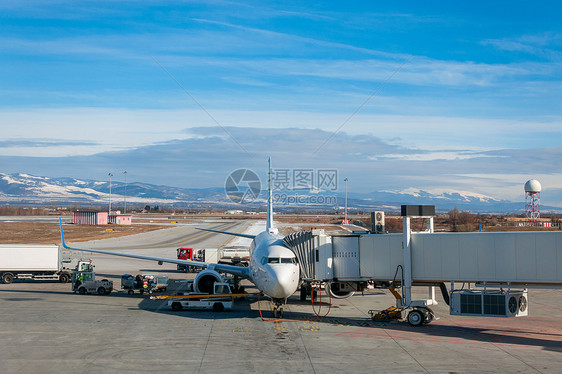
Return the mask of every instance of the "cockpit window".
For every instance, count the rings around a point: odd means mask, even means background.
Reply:
[[[281,263],[288,264],[296,264],[296,260],[293,256],[293,258],[281,258]]]
[[[276,264],[280,263],[280,259],[278,258],[270,257],[267,262],[270,264]]]

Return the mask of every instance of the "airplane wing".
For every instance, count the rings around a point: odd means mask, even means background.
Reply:
[[[103,254],[147,260],[156,261],[160,263],[168,263],[181,264],[204,268],[230,274],[244,278],[249,278],[249,268],[239,266],[222,264],[217,264],[197,261],[193,261],[169,258],[122,253],[109,251],[70,247],[65,242],[61,219],[59,219],[62,244],[64,248],[72,250],[84,251]],[[215,230],[206,230],[210,232]]]
[[[241,233],[237,233],[224,231],[216,230],[211,229],[197,228],[199,230],[213,232],[220,233],[228,235],[243,237],[253,239],[257,236],[255,235],[245,234]]]

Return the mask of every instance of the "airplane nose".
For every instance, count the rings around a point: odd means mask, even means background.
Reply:
[[[278,299],[286,298],[292,295],[296,290],[298,286],[298,282],[295,280],[293,275],[294,271],[291,267],[285,266],[280,267],[272,267],[271,270],[272,283],[274,286],[270,296]]]

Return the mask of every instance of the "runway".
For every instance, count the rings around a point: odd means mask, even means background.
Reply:
[[[172,312],[162,300],[151,300],[144,296],[115,292],[108,296],[72,294],[69,284],[29,282],[0,283],[0,360],[3,373],[51,373],[71,371],[98,373],[148,372],[153,373],[340,373],[480,373],[501,372],[558,373],[562,364],[562,300],[559,290],[529,290],[530,316],[519,318],[483,318],[450,316],[443,301],[434,309],[440,320],[417,328],[410,327],[406,322],[376,323],[368,319],[368,309],[386,309],[395,299],[387,292],[377,289],[343,300],[334,300],[328,315],[321,319],[317,318],[309,301],[301,302],[297,294],[290,298],[284,318],[298,322],[266,322],[259,317],[260,305],[265,319],[273,319],[267,300],[259,304],[256,298],[236,301],[233,311],[220,313],[201,311]],[[231,239],[224,235],[201,232],[185,225],[132,237],[78,244],[92,248],[174,257],[176,246],[216,247]],[[176,273],[174,264],[159,266],[150,262],[95,254],[96,272],[114,280],[118,288],[120,274],[161,270],[173,279],[192,278],[193,274]],[[221,224],[213,222],[204,227],[233,231],[243,231],[250,222],[232,222]],[[321,316],[328,311],[327,299],[323,294],[322,303]],[[426,296],[427,289],[414,288],[421,297]]]

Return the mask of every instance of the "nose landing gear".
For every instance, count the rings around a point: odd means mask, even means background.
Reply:
[[[285,300],[283,299],[274,299],[272,300],[273,304],[273,310],[274,318],[283,318],[283,305],[285,304]]]
[[[273,310],[274,318],[283,318],[283,307],[278,305],[275,305]]]

